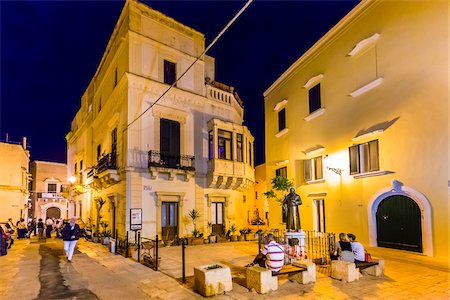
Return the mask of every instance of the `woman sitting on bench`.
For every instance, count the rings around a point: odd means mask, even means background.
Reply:
[[[340,260],[348,262],[354,262],[354,255],[352,249],[351,243],[350,243],[346,234],[344,233],[340,233],[339,236],[339,241],[335,243],[333,251],[330,255],[331,260]]]

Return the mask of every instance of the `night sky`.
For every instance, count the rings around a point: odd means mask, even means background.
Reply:
[[[70,130],[70,124],[80,105],[80,99],[95,72],[125,1],[0,1],[1,23],[1,56],[0,75],[1,87],[0,110],[0,140],[4,142],[7,132],[10,141],[21,141],[23,136],[27,136],[32,160],[66,162],[66,135]],[[216,58],[216,80],[235,87],[244,102],[245,110],[245,123],[255,137],[256,164],[264,162],[264,119],[263,92],[294,62],[310,47],[356,5],[358,1],[255,1],[249,7],[207,54]],[[140,1],[180,22],[205,34],[207,46],[246,1]]]

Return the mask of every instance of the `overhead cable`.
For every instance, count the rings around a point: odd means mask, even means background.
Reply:
[[[238,12],[227,24],[222,30],[207,47],[181,75],[165,90],[163,94],[156,99],[153,103],[138,116],[131,122],[130,122],[124,130],[124,131],[128,129],[132,124],[140,118],[158,102],[168,91],[174,87],[177,83],[194,65],[222,36],[235,21],[245,10],[253,1],[254,0],[248,0],[247,2]]]

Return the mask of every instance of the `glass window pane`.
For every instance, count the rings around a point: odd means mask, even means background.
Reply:
[[[278,130],[280,131],[286,128],[286,112],[284,107],[283,109],[278,112]]]
[[[213,224],[217,224],[216,211],[216,203],[212,203],[211,208],[211,223]]]
[[[167,214],[166,207],[167,207],[165,203],[163,203],[162,208],[162,227],[166,227],[167,225]]]
[[[213,131],[209,131],[209,159],[213,159],[214,157],[214,144]]]
[[[217,203],[217,224],[223,224],[223,203],[219,202],[221,203]]]
[[[309,107],[310,111],[309,112],[311,113],[321,108],[321,101],[320,88],[320,84],[317,84],[317,85],[310,89],[309,92]]]
[[[170,204],[170,226],[175,226],[175,213],[176,215],[175,210],[175,206],[174,204]]]

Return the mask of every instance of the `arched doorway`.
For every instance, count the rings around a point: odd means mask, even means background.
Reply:
[[[404,195],[392,195],[383,199],[378,206],[376,214],[377,234],[377,240],[378,246],[383,247],[412,251],[417,252],[422,252],[422,237],[421,210],[414,200]]]
[[[61,210],[57,207],[50,207],[47,209],[46,216],[50,218],[54,218],[59,219],[61,216]]]

